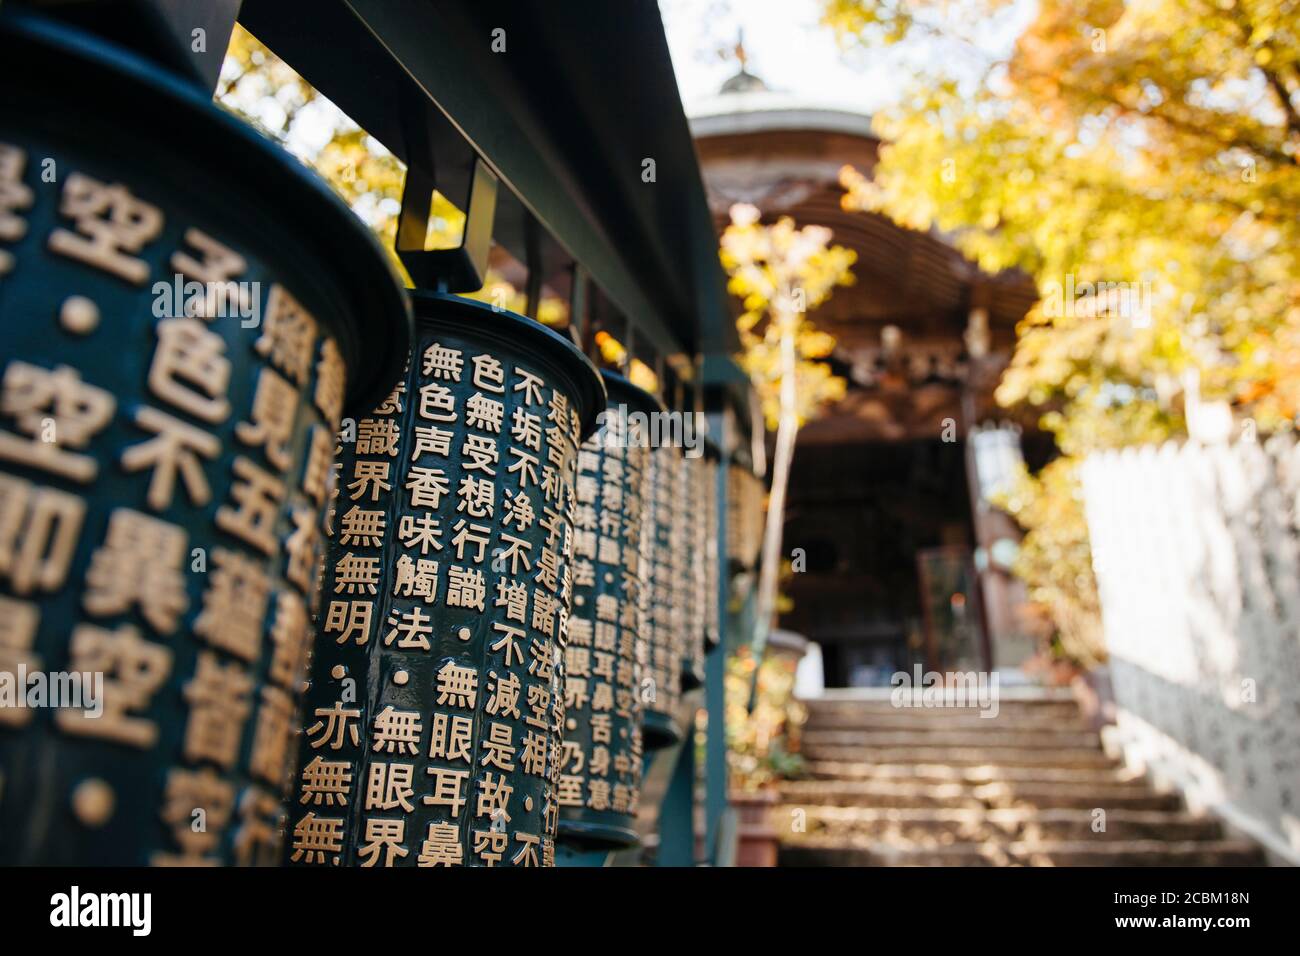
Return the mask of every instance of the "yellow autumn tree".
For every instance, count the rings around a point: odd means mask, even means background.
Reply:
[[[806,316],[828,298],[836,286],[852,284],[853,250],[830,245],[831,230],[820,226],[797,227],[788,216],[770,225],[761,224],[759,210],[745,203],[731,208],[731,222],[721,238],[721,259],[729,277],[728,291],[742,300],[744,311],[736,321],[743,349],[738,361],[748,374],[761,401],[768,427],[776,432],[770,492],[761,558],[758,595],[758,632],[755,638],[755,658],[760,659],[776,606],[786,494],[798,429],[825,404],[843,398],[846,384],[824,360],[834,348],[835,338],[815,328]]]
[[[1020,498],[1031,553],[1039,536],[1055,535],[1057,546],[1037,552],[1079,554],[1061,539],[1065,527],[1086,535],[1079,517],[1074,462],[1093,449],[1163,439],[1184,432],[1184,382],[1195,380],[1202,396],[1229,399],[1263,429],[1290,427],[1300,407],[1300,4],[1293,0],[1040,0],[1026,24],[1016,27],[1017,6],[1004,0],[916,0],[825,0],[824,20],[848,44],[949,45],[954,55],[931,57],[897,107],[876,118],[885,145],[871,177],[846,169],[847,206],[881,212],[914,229],[939,229],[990,272],[1017,266],[1035,277],[1042,299],[1020,326],[1014,358],[996,393],[1000,403],[1036,406],[1067,460]],[[1030,585],[1067,585],[1079,578],[1072,563],[1053,570],[1039,566]],[[1018,33],[1000,50],[981,43],[977,25],[997,22]],[[1034,506],[1033,494],[1061,498]]]

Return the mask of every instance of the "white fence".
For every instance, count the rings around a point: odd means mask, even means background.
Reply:
[[[1095,455],[1083,467],[1083,483],[1121,738],[1127,758],[1185,790],[1193,805],[1210,807],[1263,844],[1279,859],[1300,864],[1300,444],[1278,436],[1264,445],[1246,441],[1231,445],[1174,444]]]

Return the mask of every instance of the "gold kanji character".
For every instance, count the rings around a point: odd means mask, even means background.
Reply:
[[[271,287],[265,311],[263,332],[254,343],[255,352],[268,359],[299,387],[306,383],[315,349],[317,330],[316,321],[282,285],[276,283]]]
[[[328,606],[324,628],[325,633],[338,633],[337,643],[344,644],[354,637],[358,646],[364,646],[369,640],[373,606],[369,601],[331,600]]]
[[[398,649],[417,650],[431,650],[430,638],[433,634],[432,619],[417,604],[407,611],[402,612],[397,608],[391,609],[388,624],[391,629],[384,638],[384,646],[391,646],[396,639]]]
[[[329,708],[315,708],[314,715],[317,719],[315,723],[305,731],[309,738],[313,735],[320,735],[309,741],[311,747],[316,750],[328,743],[330,750],[341,750],[345,743],[345,736],[351,740],[352,746],[360,746],[360,735],[358,725],[361,715],[360,708],[345,708],[342,701],[338,701]]]
[[[156,327],[158,342],[148,373],[147,382],[154,395],[189,414],[211,424],[223,422],[231,412],[227,396],[232,364],[225,354],[225,341],[221,336],[209,330],[198,319],[186,317],[164,318]]]
[[[16,360],[8,364],[0,390],[0,412],[13,418],[19,434],[0,430],[0,459],[44,470],[78,482],[87,483],[95,478],[99,466],[93,457],[67,450],[85,448],[91,439],[109,424],[117,403],[112,394],[82,381],[77,369],[62,365],[49,369]]]
[[[31,651],[40,619],[39,608],[31,602],[21,601],[0,595],[0,673],[18,675],[20,668],[25,668],[28,672],[39,671],[42,665],[41,659]],[[25,725],[32,720],[33,710],[26,707],[0,706],[0,726],[16,727]]]
[[[397,424],[392,418],[364,418],[358,421],[355,453],[359,455],[364,454],[396,456],[399,436]]]
[[[261,705],[258,710],[249,762],[249,773],[280,790],[285,784],[289,773],[290,747],[298,731],[297,710],[293,696],[282,688],[271,685],[263,685],[261,693]]]
[[[208,768],[196,771],[173,767],[168,773],[160,816],[164,823],[169,826],[181,852],[179,856],[163,853],[155,855],[151,861],[155,865],[216,865],[218,860],[206,856],[218,846],[222,832],[232,816],[235,803],[235,790],[233,785]],[[203,827],[194,827],[196,809],[203,812]]]
[[[373,595],[378,593],[377,583],[380,572],[379,557],[361,556],[347,551],[335,564],[334,573],[334,592],[347,594],[368,593]]]
[[[410,491],[410,505],[414,508],[438,508],[441,500],[441,496],[449,492],[450,486],[443,470],[412,465],[408,473],[408,480],[404,488]]]
[[[447,423],[456,421],[455,398],[450,389],[436,383],[428,383],[420,388],[419,411],[420,417],[427,421]]]
[[[499,677],[494,670],[488,673],[492,683],[489,697],[484,709],[489,715],[517,719],[521,716],[518,707],[519,696],[522,688],[519,676],[507,671],[504,677]]]
[[[111,514],[104,544],[93,553],[87,574],[83,605],[94,616],[120,614],[137,605],[142,615],[159,632],[171,634],[189,603],[182,571],[186,550],[186,533],[182,528],[128,509],[117,508]]]
[[[526,633],[523,629],[514,627],[498,622],[493,622],[493,629],[502,635],[496,642],[490,645],[490,649],[494,651],[500,651],[504,649],[504,665],[509,668],[513,661],[522,662],[523,656],[519,641]]]
[[[27,223],[14,212],[29,209],[33,204],[34,193],[22,180],[26,158],[25,151],[10,144],[0,142],[0,240],[13,242],[21,238],[26,234]]]
[[[0,578],[8,576],[13,593],[25,595],[36,589],[53,592],[64,584],[86,511],[86,504],[80,497],[34,484],[0,472]]]
[[[74,629],[70,645],[70,671],[103,674],[102,713],[97,715],[73,708],[61,708],[55,711],[55,723],[67,733],[100,738],[143,749],[151,747],[157,742],[159,731],[156,722],[137,715],[148,708],[154,695],[163,685],[172,670],[173,654],[169,648],[143,640],[135,628],[125,624],[112,631],[82,623]]]
[[[235,479],[231,486],[230,496],[234,503],[220,506],[215,517],[215,526],[272,556],[277,550],[276,524],[285,490],[284,484],[244,456],[235,458],[232,468]]]
[[[503,774],[494,774],[489,771],[478,781],[477,799],[475,817],[491,817],[496,824],[507,824],[513,820],[508,810],[509,801],[514,789],[509,778]]]
[[[345,396],[346,380],[346,368],[336,342],[327,336],[322,343],[320,358],[316,365],[317,377],[314,399],[317,407],[324,417],[332,433],[337,432],[340,423]]]
[[[75,222],[76,231],[60,228],[51,233],[48,245],[52,251],[99,268],[136,285],[141,285],[148,279],[149,267],[146,261],[124,254],[139,252],[145,244],[158,236],[163,226],[163,215],[157,207],[136,198],[122,184],[107,185],[81,173],[72,172],[65,181],[60,204],[60,213]]]
[[[354,480],[347,487],[352,493],[350,498],[355,501],[369,490],[369,501],[379,501],[380,493],[392,490],[392,486],[389,482],[390,462],[383,461],[355,460],[354,465]]]
[[[415,438],[411,457],[412,461],[418,460],[421,455],[426,453],[435,454],[445,457],[449,456],[451,452],[451,441],[454,436],[453,432],[433,426],[415,426],[414,431]]]
[[[466,763],[470,763],[473,744],[473,717],[447,714],[442,712],[434,712],[431,724],[431,740],[429,754],[430,759],[437,759],[449,761],[460,760]]]
[[[243,273],[247,265],[245,259],[233,250],[193,226],[184,232],[183,242],[200,254],[196,256],[182,249],[175,250],[169,261],[171,267],[184,276],[208,284],[227,284]]]
[[[263,448],[268,461],[278,471],[282,472],[289,466],[291,459],[289,448],[298,405],[298,392],[294,385],[271,368],[261,368],[250,414],[251,421],[236,423],[235,436],[249,447]]]
[[[428,767],[425,772],[434,778],[432,793],[423,797],[422,802],[429,806],[444,806],[450,808],[450,815],[454,818],[458,818],[460,809],[465,805],[464,784],[468,781],[469,770],[456,770],[438,767]]]
[[[507,849],[509,836],[504,830],[474,830],[474,852],[490,867],[495,866],[503,857]]]
[[[253,687],[253,678],[240,664],[233,662],[223,665],[213,652],[200,650],[195,675],[185,687],[184,698],[190,705],[190,713],[185,732],[183,750],[185,757],[190,761],[208,760],[227,770],[233,767],[238,756],[244,725],[251,708],[249,696]]]
[[[301,488],[317,506],[323,505],[331,489],[334,472],[333,440],[327,428],[319,425],[312,425],[310,429],[309,449],[304,467]]]
[[[488,733],[482,744],[482,754],[479,766],[494,766],[503,771],[509,772],[514,770],[513,753],[513,729],[511,725],[493,721],[489,723]]]
[[[212,552],[213,567],[209,586],[204,592],[202,610],[194,622],[192,629],[214,647],[227,651],[249,663],[256,661],[260,652],[264,621],[269,601],[271,581],[262,565],[233,550],[215,547]]]
[[[539,836],[521,831],[515,831],[514,836],[520,845],[518,852],[510,861],[514,865],[524,867],[538,867],[540,864],[536,850],[540,842]]]
[[[399,808],[408,813],[415,809],[408,799],[414,795],[413,779],[414,765],[410,763],[402,763],[375,761],[369,767],[364,809],[389,811]]]
[[[421,599],[427,604],[435,603],[439,562],[423,558],[413,560],[407,555],[403,554],[398,557],[394,570],[395,582],[393,592],[395,596]]]
[[[386,516],[384,510],[364,510],[354,504],[341,518],[338,538],[340,545],[350,545],[377,548],[382,546],[386,529]]]
[[[287,557],[284,574],[286,579],[300,588],[304,594],[314,594],[318,585],[324,554],[315,512],[305,507],[295,507],[291,509],[292,529],[285,542],[285,549]]]
[[[453,565],[449,567],[448,581],[445,602],[448,607],[461,607],[477,610],[481,612],[485,610],[486,587],[484,574],[481,570],[473,568],[465,568]]]
[[[476,393],[466,401],[466,424],[470,427],[478,428],[484,431],[499,435],[504,415],[504,406],[502,402],[488,398],[480,393]]]
[[[379,818],[367,818],[365,822],[364,839],[367,843],[358,849],[358,855],[361,867],[372,867],[377,865],[382,851],[384,867],[392,867],[394,858],[404,858],[410,852],[400,844],[404,838],[405,819],[390,820]]]
[[[304,681],[311,640],[310,621],[309,613],[303,598],[289,589],[282,589],[277,596],[276,609],[272,631],[273,652],[267,678],[292,691],[298,691]]]
[[[422,373],[433,378],[459,382],[463,363],[462,353],[458,350],[443,346],[435,342],[426,348],[423,357]]]
[[[445,823],[429,823],[426,838],[422,843],[420,853],[417,859],[417,866],[424,867],[449,866],[460,866],[463,862],[463,848],[459,838],[459,829],[455,824]]]
[[[283,841],[285,811],[278,797],[256,786],[249,786],[240,797],[238,807],[240,824],[235,833],[233,844],[235,864],[242,867],[259,866],[276,866],[280,864]]]
[[[473,709],[477,698],[478,672],[473,666],[459,665],[453,660],[448,660],[437,672],[438,679],[436,705],[441,706],[452,706],[464,709]]]
[[[121,457],[121,465],[128,473],[153,468],[146,500],[152,510],[161,511],[171,506],[178,472],[191,502],[198,506],[206,505],[211,500],[211,493],[199,456],[210,459],[216,458],[222,447],[217,437],[152,407],[142,405],[135,413],[135,423],[143,430],[155,433],[155,437],[125,449]]]
[[[414,549],[418,544],[421,556],[427,554],[430,548],[436,551],[442,549],[441,536],[442,532],[439,520],[427,513],[416,515],[403,515],[399,523],[398,536],[403,546],[408,549]]]
[[[499,394],[505,391],[504,385],[505,377],[504,368],[499,360],[487,353],[470,357],[473,368],[472,383],[476,388]]]
[[[333,864],[338,864],[344,838],[344,820],[340,818],[322,818],[309,811],[294,826],[291,861],[296,863],[301,861],[307,864],[324,864],[327,860],[327,854],[334,854],[332,860]]]
[[[467,475],[462,478],[458,486],[457,494],[458,498],[457,513],[465,512],[475,518],[489,518],[493,516],[495,487],[490,480]]]
[[[419,747],[419,739],[422,732],[422,725],[419,713],[412,711],[400,711],[389,705],[375,715],[372,739],[372,750],[376,752],[417,754]]]
[[[543,400],[542,387],[544,383],[542,379],[527,370],[515,367],[514,371],[518,379],[513,389],[514,393],[524,392],[522,402],[529,405],[541,404]]]
[[[301,788],[300,803],[318,806],[346,806],[353,777],[352,764],[347,761],[325,761],[321,756],[317,755],[303,767],[300,774]]]

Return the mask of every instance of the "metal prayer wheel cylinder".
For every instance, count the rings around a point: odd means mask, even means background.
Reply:
[[[702,564],[701,580],[705,652],[719,645],[721,640],[719,597],[720,559],[718,542],[719,524],[717,481],[720,453],[718,446],[706,438],[704,444],[704,454],[697,462],[697,487],[699,498],[699,511],[702,516],[699,550]]]
[[[704,607],[701,587],[703,570],[700,533],[703,526],[697,479],[699,457],[688,457],[683,449],[676,454],[672,521],[673,551],[672,556],[675,578],[674,614],[676,631],[681,653],[681,681],[683,691],[701,687],[704,681]]]
[[[733,461],[728,468],[728,495],[727,550],[729,562],[743,570],[752,570],[757,567],[763,531],[763,500],[765,492],[763,481],[744,465]]]
[[[649,485],[649,449],[643,422],[662,408],[657,399],[619,375],[602,371],[609,399],[604,425],[582,445],[578,459],[574,544],[574,610],[570,619],[566,660],[565,729],[559,788],[560,841],[590,847],[634,846],[639,840],[634,828],[643,767],[641,678],[648,649],[642,638],[644,627],[642,542]]]
[[[328,187],[269,141],[212,104],[208,93],[112,45],[38,17],[7,10],[0,17],[0,865],[261,864],[278,862],[320,560],[336,430],[346,408],[377,401],[378,386],[399,372],[410,335],[410,310],[384,252]]]
[[[680,457],[678,450],[669,446],[650,449],[650,491],[647,500],[643,556],[646,577],[643,598],[648,689],[643,722],[643,743],[646,750],[660,749],[678,742],[683,735],[676,718],[682,691],[683,628],[677,608],[680,580],[674,561],[675,538],[674,501],[677,490],[677,461]]]
[[[564,659],[571,610],[578,446],[604,405],[604,388],[594,368],[570,342],[530,319],[455,296],[415,291],[416,340],[407,372],[387,399],[345,432],[324,577],[320,630],[311,671],[285,855],[290,864],[324,866],[547,865],[554,861],[565,696]]]

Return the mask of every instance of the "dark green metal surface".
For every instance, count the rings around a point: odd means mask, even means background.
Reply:
[[[604,426],[586,442],[579,456],[574,568],[574,606],[566,664],[567,689],[564,758],[560,772],[560,840],[583,845],[627,846],[637,843],[635,828],[643,761],[641,684],[643,617],[641,594],[644,586],[641,553],[649,485],[649,449],[638,436],[646,434],[635,418],[663,410],[658,400],[617,374],[603,372],[610,403]]]
[[[646,629],[649,698],[645,703],[643,741],[647,751],[669,746],[681,740],[682,731],[675,715],[681,695],[681,647],[679,617],[674,612],[679,580],[674,567],[673,522],[677,449],[662,447],[653,450],[650,457],[651,491],[647,504],[650,532],[647,536],[645,605],[647,610]]]
[[[593,367],[569,342],[529,319],[456,296],[413,292],[417,341],[406,377],[394,393],[345,438],[324,583],[322,625],[313,666],[286,854],[289,862],[304,865],[543,865],[553,863],[563,719],[564,657],[572,593],[572,542],[578,444],[604,405],[604,388]]]
[[[409,340],[410,311],[384,254],[352,214],[295,161],[213,105],[195,84],[83,33],[7,8],[0,21],[0,671],[102,673],[104,713],[94,718],[74,709],[0,710],[0,864],[266,863],[276,861],[317,574],[333,435],[346,397],[353,404],[373,401],[377,385],[397,374]],[[184,280],[233,280],[245,313],[191,296]]]

